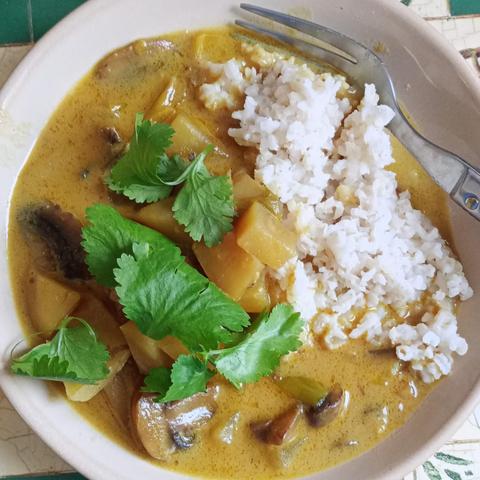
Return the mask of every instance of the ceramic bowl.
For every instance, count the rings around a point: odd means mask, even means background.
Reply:
[[[187,477],[156,467],[110,441],[89,425],[60,398],[52,398],[46,384],[8,375],[8,350],[22,335],[10,290],[6,244],[9,198],[17,176],[43,127],[63,97],[104,54],[135,39],[183,29],[194,29],[226,23],[241,15],[236,3],[229,0],[91,0],[65,19],[41,40],[18,67],[0,94],[0,291],[1,318],[0,341],[0,385],[11,402],[30,425],[53,449],[76,469],[89,478],[99,480],[161,479],[170,480]],[[370,46],[380,41],[385,47],[384,57],[397,86],[400,98],[423,132],[433,140],[478,166],[480,147],[480,83],[461,58],[436,31],[396,0],[257,0],[258,4],[310,18],[351,36]],[[478,313],[480,309],[480,256],[477,251],[480,225],[459,209],[452,208],[456,247],[464,264],[467,276],[478,295],[462,306],[459,329],[469,342],[470,350],[467,355],[456,360],[454,373],[440,384],[405,425],[371,451],[345,464],[309,477],[320,480],[397,480],[420,464],[450,437],[466,418],[480,398],[480,333]]]

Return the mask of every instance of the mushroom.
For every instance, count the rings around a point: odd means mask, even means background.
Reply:
[[[301,405],[297,403],[274,418],[263,422],[255,422],[250,425],[252,431],[259,440],[267,444],[274,445],[281,445],[285,442],[289,441],[293,435],[294,429],[297,424],[303,409]]]
[[[305,414],[308,421],[311,426],[317,428],[325,426],[336,418],[340,412],[344,401],[344,390],[336,383],[325,398],[315,405],[307,408]]]
[[[60,207],[49,202],[29,206],[22,210],[19,216],[19,220],[26,234],[41,241],[46,247],[47,255],[54,265],[53,269],[62,274],[65,279],[72,280],[88,280],[90,276],[85,260],[85,252],[81,245],[82,238],[81,234],[82,224],[71,214],[63,211]]]
[[[165,461],[169,460],[172,454],[179,450],[191,448],[195,444],[197,430],[211,419],[217,408],[216,398],[218,393],[218,387],[211,387],[204,393],[199,393],[183,400],[165,403],[155,402],[156,394],[141,394],[134,397],[132,412],[133,423],[138,438],[148,453],[154,458]]]

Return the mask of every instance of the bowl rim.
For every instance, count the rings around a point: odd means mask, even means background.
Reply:
[[[0,106],[20,88],[23,81],[48,52],[50,45],[64,36],[73,28],[93,15],[104,6],[108,5],[111,0],[91,0],[81,5],[59,22],[41,38],[20,62],[0,90]],[[436,432],[414,455],[396,463],[389,472],[379,472],[369,480],[381,480],[402,478],[438,450],[455,432],[461,425],[480,400],[480,377],[462,403],[462,408],[457,410]],[[438,31],[428,24],[417,14],[398,1],[386,0],[374,0],[392,15],[402,18],[402,20],[415,26],[421,35],[437,45],[460,76],[466,88],[480,106],[480,82],[473,69],[469,67],[462,57]],[[80,473],[89,478],[108,478],[97,473],[95,462],[85,462],[72,450],[66,449],[61,438],[50,434],[46,424],[35,416],[35,412],[28,407],[17,394],[17,388],[4,377],[0,375],[0,385],[6,397],[20,415],[42,440]],[[4,221],[8,224],[10,202],[7,207],[7,217]],[[176,472],[169,471],[174,479]],[[182,475],[177,478],[187,478]]]

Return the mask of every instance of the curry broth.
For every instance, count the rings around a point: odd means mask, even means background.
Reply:
[[[288,467],[281,469],[274,448],[255,441],[248,426],[251,421],[268,419],[286,409],[293,401],[268,378],[239,390],[222,381],[217,413],[206,428],[201,431],[199,441],[190,449],[177,453],[168,464],[156,463],[190,474],[216,478],[279,478],[297,476],[321,470],[345,461],[369,449],[403,424],[431,389],[405,371],[399,371],[399,363],[390,352],[369,352],[361,341],[354,341],[336,351],[326,351],[317,346],[305,347],[282,363],[277,373],[309,376],[329,385],[338,383],[348,392],[349,404],[344,414],[328,425],[320,429],[304,428],[308,441],[299,443]],[[115,127],[124,140],[132,135],[135,113],[148,110],[172,76],[188,77],[195,86],[204,81],[201,70],[196,70],[194,33],[179,33],[162,37],[161,45],[173,42],[165,52],[141,65],[129,65],[134,74],[115,76],[115,62],[122,60],[111,55],[100,62],[69,94],[54,113],[38,140],[28,162],[20,174],[13,196],[9,232],[9,256],[13,289],[20,317],[28,334],[34,331],[28,315],[29,275],[35,260],[16,220],[19,210],[26,205],[45,200],[55,203],[85,222],[84,209],[94,203],[113,203],[124,215],[133,216],[137,207],[108,193],[103,183],[104,172],[112,160],[110,149],[100,131],[105,126]],[[451,238],[446,196],[433,182],[414,159],[394,140],[395,165],[391,168],[397,173],[400,188],[411,190],[414,205],[426,213],[447,239]],[[105,434],[125,447],[152,461],[135,442],[127,429],[112,412],[103,392],[86,404],[72,403],[73,407]],[[244,164],[243,150],[228,137],[227,129],[235,123],[226,112],[214,113],[206,111],[196,99],[194,85],[185,90],[182,110],[202,120],[223,144],[230,157],[232,171]],[[225,42],[209,44],[208,56],[215,61],[223,61],[234,56],[241,58],[240,46],[230,38],[231,28],[214,30],[225,37]],[[229,445],[219,441],[218,432],[235,412],[240,412],[240,419],[233,443]],[[136,54],[149,51],[149,42],[136,42],[133,47]]]

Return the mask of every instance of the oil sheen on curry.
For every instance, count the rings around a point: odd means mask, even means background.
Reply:
[[[135,42],[106,56],[74,87],[47,123],[18,179],[12,201],[9,235],[11,276],[18,310],[27,334],[35,334],[36,346],[12,362],[13,373],[45,379],[103,434],[160,467],[206,478],[291,478],[333,467],[370,449],[406,422],[440,377],[449,373],[454,354],[465,354],[466,344],[456,331],[457,303],[471,294],[461,266],[449,248],[450,229],[446,197],[385,128],[392,116],[388,108],[380,106],[373,86],[359,86],[327,66],[318,66],[277,45],[250,38],[229,26],[218,29],[178,33]],[[444,339],[441,325],[449,324],[450,339]]]

